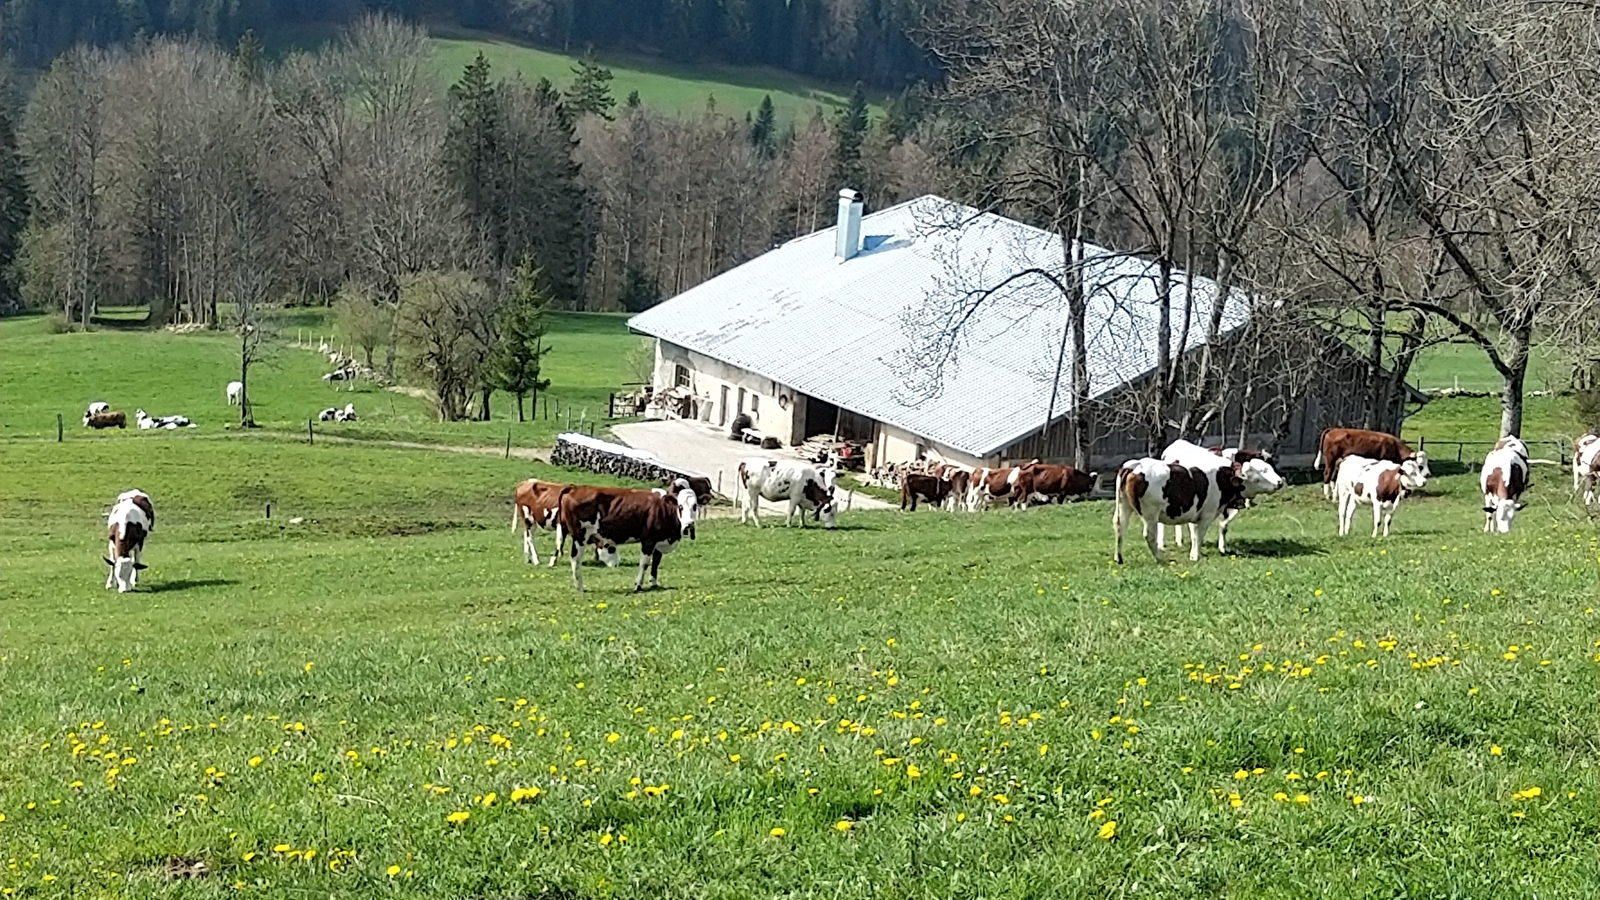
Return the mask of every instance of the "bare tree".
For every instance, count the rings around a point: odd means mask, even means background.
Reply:
[[[412,369],[426,380],[433,392],[440,421],[453,421],[467,417],[472,397],[484,382],[491,345],[485,342],[486,321],[492,322],[497,307],[492,289],[465,274],[429,272],[406,277],[402,283],[402,314],[397,330],[403,334]]]

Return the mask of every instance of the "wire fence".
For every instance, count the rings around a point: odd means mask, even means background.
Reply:
[[[1417,450],[1427,452],[1431,461],[1449,459],[1449,448],[1454,448],[1454,458],[1457,463],[1480,462],[1495,445],[1496,441],[1462,441],[1429,439],[1424,436],[1419,436],[1416,446]],[[1536,448],[1546,447],[1554,449],[1554,459],[1565,467],[1570,461],[1571,446],[1564,441],[1544,440],[1524,440],[1533,456],[1546,459],[1553,458],[1538,452]],[[1467,453],[1468,448],[1481,448],[1481,452]]]

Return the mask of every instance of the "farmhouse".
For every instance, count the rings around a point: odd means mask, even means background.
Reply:
[[[816,434],[838,434],[867,444],[869,461],[898,462],[930,457],[975,466],[1029,458],[1060,460],[1072,454],[1065,302],[1052,276],[1065,271],[1063,241],[1055,234],[929,195],[862,217],[862,203],[853,191],[841,191],[837,226],[795,239],[630,319],[630,328],[655,339],[652,415],[690,418],[723,429],[744,413],[761,433],[793,446]],[[1087,306],[1086,350],[1091,400],[1107,409],[1133,402],[1157,366],[1157,268],[1146,261],[1086,245],[1083,250]],[[1367,385],[1354,358],[1332,340],[1325,358],[1284,364],[1317,368],[1317,376],[1286,403],[1266,382],[1231,399],[1213,429],[1213,440],[1278,441],[1279,454],[1310,457],[1323,426],[1356,422]],[[1211,280],[1172,272],[1172,354],[1179,359],[1202,350],[1213,311],[1217,343],[1240,338],[1251,320],[1251,299],[1237,290],[1221,301]],[[1144,451],[1146,441],[1133,416],[1096,416],[1095,459],[1120,460]]]

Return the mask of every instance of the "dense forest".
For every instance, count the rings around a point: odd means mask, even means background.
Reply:
[[[1503,378],[1503,431],[1519,433],[1530,353],[1536,341],[1565,348],[1577,374],[1600,363],[1600,204],[1600,13],[1585,7],[1464,0],[1291,0],[1256,8],[1224,0],[1104,0],[1093,7],[1054,0],[943,0],[895,40],[916,40],[941,73],[872,116],[860,86],[845,109],[779,125],[769,103],[751,115],[663,115],[609,91],[610,72],[584,56],[564,84],[505,78],[481,58],[441,90],[426,32],[392,15],[365,15],[320,50],[270,57],[250,31],[232,43],[165,30],[224,35],[246,23],[251,2],[159,4],[167,17],[144,25],[118,16],[140,4],[119,2],[84,20],[145,34],[109,47],[78,43],[48,64],[16,107],[0,105],[0,307],[52,310],[64,328],[91,326],[101,304],[148,305],[150,326],[180,322],[256,335],[254,311],[269,303],[333,303],[386,376],[403,363],[430,380],[446,418],[484,413],[501,369],[531,370],[495,360],[505,345],[538,346],[531,308],[642,309],[830,220],[837,189],[862,189],[872,210],[928,191],[1029,222],[1058,236],[1069,253],[1064,270],[1018,272],[1059,290],[1073,416],[1097,415],[1087,398],[1086,308],[1116,288],[1084,282],[1086,246],[1149,262],[1158,310],[1156,369],[1134,422],[1156,436],[1214,433],[1220,397],[1266,393],[1285,412],[1315,385],[1316,367],[1283,363],[1325,356],[1331,334],[1362,360],[1366,427],[1395,427],[1411,362],[1444,341],[1477,346]],[[935,373],[962,351],[961,322],[1004,285],[967,284],[958,260],[950,260],[952,291],[903,323],[920,372]],[[1174,287],[1193,274],[1259,297],[1248,335],[1220,341],[1221,314],[1199,315]],[[475,6],[483,14],[578,28],[560,2]],[[62,5],[11,1],[3,27],[45,28]],[[1192,333],[1206,334],[1201,354],[1175,353]]]
[[[845,84],[860,81],[882,90],[896,90],[935,75],[930,56],[911,39],[919,6],[908,0],[323,0],[0,0],[0,30],[6,50],[23,66],[42,68],[74,43],[111,44],[143,35],[190,34],[231,44],[249,29],[266,36],[300,25],[346,25],[372,10],[418,20],[515,34],[557,49],[577,51],[587,47],[641,52],[684,61],[766,65]]]

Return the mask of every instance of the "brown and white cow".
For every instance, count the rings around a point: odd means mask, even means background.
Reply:
[[[1022,477],[1028,493],[1021,502],[1062,503],[1077,499],[1086,499],[1098,484],[1099,472],[1086,473],[1071,466],[1047,464],[1031,464]]]
[[[1024,481],[1026,470],[1040,462],[1035,459],[1019,466],[976,469],[972,477],[968,495],[968,507],[971,512],[985,509],[1002,499],[1012,506],[1020,502],[1025,506],[1028,484]]]
[[[1212,523],[1226,511],[1242,504],[1248,482],[1260,478],[1261,461],[1236,468],[1224,465],[1214,468],[1192,467],[1153,458],[1126,461],[1118,473],[1113,526],[1115,537],[1115,561],[1123,563],[1123,545],[1127,527],[1135,517],[1143,520],[1145,537],[1154,558],[1159,562],[1163,561],[1162,551],[1157,541],[1157,525],[1196,525],[1190,559],[1198,562],[1201,546]]]
[[[1226,533],[1232,522],[1254,497],[1281,489],[1286,483],[1273,466],[1271,454],[1264,451],[1243,450],[1239,448],[1228,448],[1209,450],[1191,442],[1181,439],[1173,442],[1163,451],[1161,458],[1165,462],[1206,469],[1230,466],[1243,475],[1246,468],[1252,473],[1245,479],[1246,487],[1243,504],[1239,507],[1224,510],[1218,519],[1218,552],[1226,552]],[[1157,545],[1165,549],[1165,525],[1157,524]],[[1175,535],[1177,546],[1183,546],[1185,529],[1179,528]]]
[[[1336,481],[1337,488],[1339,535],[1348,535],[1356,508],[1362,503],[1371,503],[1374,511],[1373,538],[1378,536],[1380,523],[1384,537],[1389,536],[1393,513],[1406,493],[1425,487],[1427,479],[1416,459],[1409,459],[1403,462],[1371,459],[1359,456],[1346,456],[1341,462]]]
[[[523,532],[524,560],[538,566],[539,560],[536,548],[536,532],[553,529],[556,539],[556,545],[547,565],[554,568],[569,536],[561,526],[559,519],[559,502],[561,494],[570,489],[570,485],[527,479],[517,485],[514,496],[512,528],[514,532],[520,526]],[[595,553],[596,561],[605,562],[597,546]],[[611,568],[619,564],[613,559],[607,563]]]
[[[1516,514],[1524,505],[1520,500],[1529,483],[1530,465],[1527,446],[1517,437],[1502,438],[1487,455],[1480,476],[1480,483],[1484,496],[1485,532],[1509,533]]]
[[[1575,440],[1573,462],[1573,486],[1574,494],[1582,488],[1584,505],[1589,505],[1595,502],[1597,494],[1597,482],[1600,482],[1600,435],[1587,434]]]
[[[102,411],[93,413],[86,413],[83,420],[83,425],[97,430],[114,427],[121,429],[126,429],[126,414],[120,411]]]
[[[1414,459],[1417,464],[1416,469],[1424,479],[1431,476],[1425,452],[1414,451],[1398,437],[1384,432],[1349,428],[1328,428],[1323,431],[1314,464],[1323,469],[1323,490],[1325,499],[1332,499],[1335,491],[1334,483],[1343,458],[1359,456],[1367,459],[1400,463]]]
[[[659,587],[658,572],[662,556],[669,552],[685,537],[694,538],[694,507],[680,505],[679,498],[667,491],[583,486],[574,486],[561,494],[559,521],[572,540],[570,556],[575,587],[580,593],[584,590],[580,562],[583,543],[596,543],[608,565],[615,565],[619,545],[636,542],[642,546],[635,592],[642,590],[645,572],[648,564],[652,587]],[[693,505],[693,490],[681,491],[686,501]]]
[[[136,588],[138,571],[146,568],[142,563],[142,549],[148,534],[153,530],[155,515],[150,498],[143,492],[136,489],[121,493],[108,516],[108,553],[104,560],[110,568],[105,586],[108,590],[115,584],[120,594]]]

